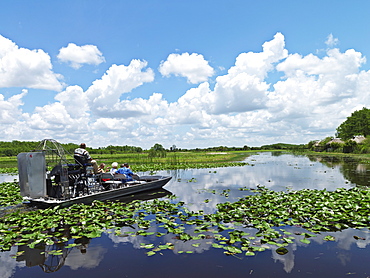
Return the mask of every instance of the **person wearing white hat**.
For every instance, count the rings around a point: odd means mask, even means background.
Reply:
[[[117,171],[118,165],[118,163],[117,162],[113,162],[111,166],[113,168],[110,169],[110,173],[113,174]]]

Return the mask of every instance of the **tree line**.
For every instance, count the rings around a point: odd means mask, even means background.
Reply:
[[[269,145],[264,145],[260,147],[250,147],[246,145],[242,147],[235,147],[219,146],[204,148],[186,149],[182,148],[178,148],[173,144],[169,149],[165,149],[161,144],[156,143],[155,145],[148,150],[145,150],[140,147],[124,145],[125,146],[116,146],[110,145],[106,147],[101,147],[95,148],[87,147],[87,149],[91,155],[98,154],[102,155],[107,154],[137,153],[147,152],[149,157],[166,157],[166,152],[185,152],[189,151],[194,152],[217,152],[238,151],[257,150],[276,149],[280,150],[289,149],[304,149],[306,145],[301,145],[285,144],[281,143]],[[14,140],[10,142],[4,142],[0,141],[0,157],[11,156],[15,156],[22,152],[29,152],[35,150],[41,142],[39,141],[20,141]],[[71,143],[61,144],[68,153],[73,154],[75,149],[80,146],[77,144]]]
[[[320,151],[342,152],[345,153],[370,153],[370,139],[366,137],[370,136],[370,109],[364,107],[360,110],[354,111],[351,115],[347,117],[345,121],[339,125],[336,131],[335,137],[326,137],[325,139],[318,141],[312,141],[308,143],[308,148],[313,150]],[[362,139],[356,141],[356,137]]]
[[[35,150],[39,146],[40,141],[20,141],[14,140],[10,142],[0,141],[0,156],[15,156],[22,152],[29,152]],[[143,148],[132,146],[116,146],[110,145],[106,147],[92,148],[86,147],[90,154],[109,154],[130,153],[138,153],[143,152]],[[75,149],[79,147],[79,144],[70,143],[64,144],[60,143],[63,147],[68,153],[73,154]]]
[[[280,150],[303,150],[307,149],[325,151],[365,153],[370,153],[370,140],[366,137],[370,135],[370,109],[364,107],[363,109],[353,112],[336,130],[336,137],[340,137],[342,141],[333,141],[334,137],[326,137],[325,139],[317,141],[312,141],[307,144],[296,145],[280,143],[268,145],[264,145],[260,147],[250,147],[246,145],[242,147],[233,147],[221,146],[205,148],[185,149],[178,148],[173,144],[169,149],[165,149],[162,145],[157,143],[148,150],[144,150],[140,147],[124,145],[125,146],[116,146],[110,145],[106,147],[91,148],[86,147],[90,154],[109,154],[132,153],[137,153],[148,152],[149,157],[165,157],[167,152],[185,151],[212,152],[238,151],[275,149]],[[22,152],[27,152],[35,150],[40,142],[34,141],[22,141],[14,140],[10,142],[0,141],[0,156],[15,156]],[[75,149],[79,147],[79,144],[68,143],[66,144],[61,144],[68,153],[73,154]],[[358,136],[359,134],[367,138],[359,144],[353,140],[353,136]]]

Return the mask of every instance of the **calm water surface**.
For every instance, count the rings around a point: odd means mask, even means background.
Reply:
[[[129,277],[370,277],[370,247],[369,249],[370,237],[368,230],[357,230],[349,229],[335,233],[323,233],[311,239],[311,243],[307,245],[297,240],[288,247],[289,252],[285,255],[276,254],[274,247],[263,252],[258,252],[253,258],[241,254],[230,256],[225,255],[221,249],[212,248],[213,239],[179,242],[172,233],[159,238],[155,236],[121,237],[108,232],[101,237],[84,242],[84,247],[65,249],[62,256],[45,256],[42,250],[14,246],[11,251],[0,253],[0,277],[6,278],[13,277]],[[189,210],[195,211],[202,210],[207,213],[214,212],[217,203],[228,201],[232,202],[248,193],[238,189],[242,187],[254,188],[259,184],[273,190],[280,191],[289,189],[298,190],[306,188],[334,190],[339,187],[350,188],[359,185],[370,185],[369,167],[351,160],[339,161],[333,159],[313,158],[283,154],[260,153],[247,158],[248,166],[226,168],[174,171],[163,171],[159,173],[173,176],[172,180],[165,188],[178,197],[178,201],[184,201]],[[147,250],[140,247],[142,243],[164,244],[171,241],[175,246],[174,250],[165,250],[149,258],[146,254]],[[329,234],[335,236],[336,242],[323,242],[322,238]],[[302,232],[302,227],[286,227],[285,231]],[[16,259],[11,256],[23,250],[24,254]],[[155,232],[160,228],[155,225],[148,230]],[[193,251],[192,254],[179,254],[180,251]],[[122,232],[133,230],[128,227],[123,227]],[[248,229],[251,234],[255,233],[255,229]],[[363,238],[357,241],[354,236]],[[194,247],[194,242],[199,244]]]

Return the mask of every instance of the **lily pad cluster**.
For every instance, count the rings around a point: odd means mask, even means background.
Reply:
[[[217,205],[218,212],[215,220],[226,223],[231,222],[239,222],[246,226],[249,226],[263,230],[267,227],[292,226],[301,226],[307,230],[315,233],[326,231],[336,231],[348,228],[365,228],[369,227],[370,221],[370,191],[366,188],[355,187],[350,189],[339,188],[334,191],[305,189],[297,191],[288,190],[287,192],[282,191],[276,192],[260,186],[257,190],[251,190],[258,193],[253,195],[244,197],[233,203],[228,202]]]
[[[8,167],[6,168],[0,168],[0,173],[2,174],[9,173],[7,174],[12,173],[16,173],[18,172],[18,168],[16,167]]]
[[[53,208],[25,212],[17,211],[0,218],[0,250],[8,250],[14,245],[26,245],[32,248],[40,244],[50,245],[62,244],[69,248],[76,246],[71,240],[83,237],[88,238],[100,237],[103,232],[111,232],[118,236],[141,236],[151,238],[153,243],[142,244],[142,248],[148,249],[147,255],[151,256],[168,249],[172,250],[176,248],[176,243],[192,241],[191,245],[196,248],[202,242],[221,250],[228,255],[244,254],[249,257],[274,245],[277,253],[283,255],[287,253],[287,246],[297,240],[305,244],[310,244],[310,238],[321,232],[339,231],[348,228],[368,228],[370,224],[370,190],[358,188],[346,189],[338,189],[332,192],[324,190],[308,190],[277,192],[261,187],[254,190],[248,190],[250,194],[234,202],[228,202],[217,205],[217,212],[208,215],[202,211],[194,212],[189,210],[184,202],[176,201],[176,196],[144,202],[136,201],[126,204],[118,202],[95,202],[91,205],[76,205],[66,208]],[[292,234],[286,230],[288,226],[301,227],[302,232]],[[155,246],[153,237],[160,238],[161,244]],[[190,253],[193,251],[177,249],[177,253]],[[324,236],[324,240],[336,240],[333,236]],[[122,227],[130,227],[130,232],[123,232]],[[158,227],[154,232],[149,228]],[[169,234],[173,236],[164,237]]]
[[[22,198],[20,194],[19,185],[17,182],[4,182],[0,184],[0,207],[4,207],[18,204],[22,202]]]

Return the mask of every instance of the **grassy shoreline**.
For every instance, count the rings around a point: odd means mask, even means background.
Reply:
[[[177,169],[198,168],[205,168],[226,167],[247,165],[243,162],[245,158],[256,152],[254,151],[231,151],[227,152],[168,152],[166,157],[148,157],[148,153],[131,153],[94,155],[93,158],[99,163],[103,162],[109,167],[112,162],[124,163],[126,162],[130,164],[133,170],[139,172]],[[17,173],[17,161],[16,157],[0,157],[0,173]],[[67,157],[67,159],[73,163],[72,157]]]
[[[333,152],[316,152],[307,150],[303,151],[285,150],[258,150],[238,151],[216,152],[168,152],[166,157],[148,157],[148,153],[133,153],[111,154],[100,154],[93,157],[99,163],[103,162],[109,167],[112,162],[124,163],[126,162],[130,164],[133,170],[139,172],[152,171],[196,168],[214,168],[223,167],[242,166],[248,164],[243,161],[249,156],[259,152],[281,152],[292,153],[301,155],[318,156],[349,157],[356,159],[364,163],[370,163],[370,154],[337,153]],[[0,173],[17,173],[17,157],[0,157]],[[73,161],[72,157],[68,157],[69,161]]]
[[[362,163],[370,163],[370,154],[364,154],[350,153],[346,153],[326,152],[322,152],[308,151],[304,151],[302,152],[292,152],[292,153],[305,155],[314,156],[328,156],[341,158],[346,157],[350,157],[357,160]]]

